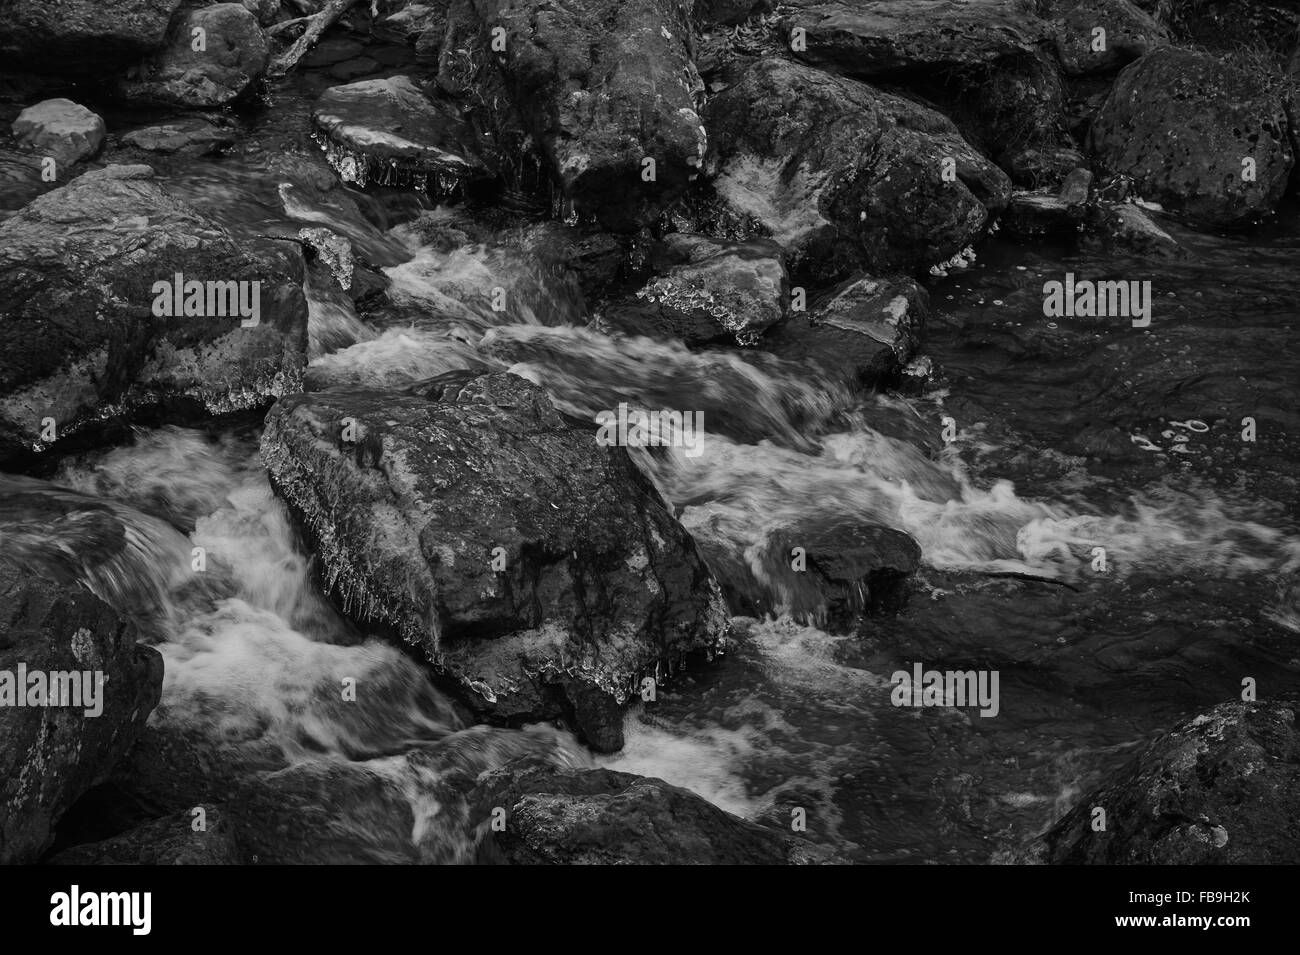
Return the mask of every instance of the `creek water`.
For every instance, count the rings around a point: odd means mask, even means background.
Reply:
[[[1295,336],[1299,230],[1279,228],[1242,238],[1174,232],[1190,253],[1184,260],[1143,259],[989,239],[972,264],[928,281],[933,310],[922,349],[935,373],[905,394],[856,395],[754,349],[689,350],[677,343],[604,335],[572,285],[540,265],[525,231],[507,230],[480,244],[425,243],[408,220],[438,203],[419,193],[349,186],[321,190],[322,157],[309,126],[310,102],[336,79],[305,69],[260,106],[237,116],[239,144],[220,158],[155,160],[166,188],[240,233],[291,235],[318,224],[351,238],[358,258],[382,270],[390,286],[381,306],[358,314],[350,298],[319,270],[310,279],[312,380],[334,387],[400,386],[452,369],[509,369],[545,387],[561,409],[587,419],[622,402],[704,412],[705,452],[693,458],[671,448],[635,454],[692,535],[735,562],[748,562],[767,530],[832,517],[901,528],[920,543],[923,563],[904,608],[842,634],[782,616],[740,621],[729,653],[687,669],[627,715],[624,751],[596,758],[562,729],[473,727],[410,657],[342,618],[323,596],[312,565],[259,463],[254,425],[140,428],[121,446],[61,461],[56,474],[1,477],[9,510],[29,509],[30,537],[13,539],[33,559],[57,564],[64,533],[48,502],[100,502],[131,530],[132,548],[114,565],[76,570],[100,595],[138,617],[166,660],[162,703],[150,720],[189,731],[248,773],[308,762],[357,764],[393,782],[421,820],[411,837],[428,860],[457,858],[473,835],[434,798],[439,767],[487,769],[522,753],[662,777],[758,823],[789,831],[793,809],[805,809],[808,837],[860,862],[988,862],[1049,824],[1146,741],[1181,718],[1238,695],[1249,676],[1264,697],[1300,684],[1300,531],[1296,489],[1300,355],[1283,344]],[[1151,327],[1137,330],[1122,319],[1046,319],[1042,284],[1065,275],[1152,281],[1156,297]],[[998,670],[1001,700],[996,718],[960,707],[900,708],[891,704],[891,673],[920,662],[928,669]],[[385,689],[344,705],[337,697],[340,673]],[[337,824],[364,832],[368,813],[340,803]],[[188,572],[192,547],[205,547],[209,569],[200,587]],[[103,109],[115,132],[152,118]],[[510,288],[511,309],[492,312],[485,290]],[[1244,417],[1256,419],[1257,441],[1242,441]]]

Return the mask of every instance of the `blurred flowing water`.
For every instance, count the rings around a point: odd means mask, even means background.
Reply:
[[[197,734],[241,766],[360,763],[394,781],[423,822],[411,836],[427,861],[466,859],[472,834],[435,799],[439,775],[452,767],[477,773],[525,753],[569,765],[601,765],[661,777],[767,826],[789,829],[792,809],[806,809],[809,837],[860,861],[984,862],[1041,829],[1154,733],[1257,682],[1262,698],[1297,685],[1300,668],[1300,552],[1296,484],[1300,351],[1294,349],[1300,232],[1279,230],[1241,239],[1176,232],[1190,255],[1174,262],[989,241],[974,264],[930,283],[933,312],[923,349],[939,371],[921,395],[854,395],[757,349],[687,350],[682,344],[602,333],[572,281],[553,271],[525,232],[499,231],[487,242],[428,241],[427,225],[451,214],[421,194],[327,185],[305,115],[325,81],[308,70],[242,122],[240,146],[221,158],[159,161],[167,188],[241,232],[288,236],[321,224],[346,237],[388,283],[384,305],[364,314],[324,273],[310,277],[312,387],[400,387],[452,369],[511,370],[547,388],[559,409],[586,420],[621,403],[705,413],[704,453],[630,451],[707,552],[761,573],[756,550],[771,530],[833,518],[903,529],[921,544],[923,564],[901,613],[871,617],[853,633],[828,633],[784,615],[740,622],[733,651],[680,675],[627,717],[627,748],[596,760],[562,730],[473,728],[410,657],[344,621],[322,596],[311,564],[258,463],[253,429],[139,429],[132,444],[66,461],[51,481],[3,476],[4,515],[20,553],[91,588],[141,620],[167,661],[163,700],[151,721]],[[1042,317],[1042,283],[1065,273],[1152,281],[1157,297],[1152,325]],[[962,708],[895,708],[889,676],[919,661],[927,668],[999,671],[999,715]],[[133,544],[118,561],[94,565],[90,543],[104,520],[126,528]],[[344,705],[337,690],[344,675],[384,689]],[[199,585],[188,571],[193,547],[205,548],[209,569]],[[487,291],[508,288],[510,308],[494,312]],[[1242,417],[1257,419],[1258,441],[1241,441]],[[941,440],[943,416],[954,419],[956,441]],[[1096,547],[1105,548],[1107,570],[1093,569]]]

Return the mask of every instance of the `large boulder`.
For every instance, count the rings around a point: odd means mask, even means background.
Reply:
[[[181,5],[181,0],[0,0],[0,60],[28,70],[61,74],[103,74],[132,62],[162,46],[172,16]]]
[[[660,780],[604,769],[589,770],[530,766],[526,763],[504,767],[482,777],[471,797],[480,817],[484,843],[480,857],[485,861],[524,865],[739,865],[822,864],[834,861],[830,852],[794,836],[761,827],[726,812],[693,793]],[[494,809],[504,810],[504,828],[489,826]]]
[[[1133,177],[1135,190],[1144,197],[1163,203],[1196,222],[1214,227],[1236,227],[1251,224],[1271,212],[1284,195],[1295,160],[1281,85],[1261,82],[1261,77],[1210,54],[1168,47],[1159,49],[1123,69],[1093,125],[1089,144],[1099,163],[1109,171]]]
[[[16,140],[32,149],[39,155],[54,158],[59,167],[71,165],[82,159],[93,157],[102,143],[105,135],[105,124],[101,117],[85,107],[63,97],[40,102],[23,110],[14,121],[11,129]]]
[[[794,55],[808,62],[859,78],[905,78],[909,74],[925,74],[983,66],[1010,56],[1032,54],[1050,35],[1046,24],[1034,15],[1032,4],[1023,0],[885,0],[878,2],[814,2],[795,0],[792,11],[780,21],[782,30],[791,41]],[[803,30],[803,44],[794,43],[794,30]]]
[[[1300,28],[1300,5],[1293,0],[1142,0],[1142,4],[1179,39],[1202,48],[1222,52],[1248,49],[1286,56],[1296,49],[1297,32]]]
[[[695,109],[704,87],[692,60],[692,39],[688,0],[647,0],[635,4],[612,0],[473,0],[478,38],[485,55],[497,65],[516,108],[536,142],[562,195],[579,216],[594,216],[604,228],[626,233],[654,220],[663,206],[681,193],[703,163],[707,141],[704,126]],[[505,51],[493,51],[491,30],[503,28]],[[654,160],[652,172],[642,160]]]
[[[166,193],[147,166],[113,166],[87,173],[36,200],[0,226],[0,459],[66,436],[114,405],[120,411],[165,399],[187,398],[211,413],[250,408],[297,387],[305,363],[307,310],[302,288],[303,262],[297,245],[238,236]],[[190,297],[191,315],[173,315],[175,275],[184,281],[204,283],[203,294]],[[169,283],[168,292],[154,291],[159,282]],[[247,309],[237,308],[240,292]]]
[[[53,843],[53,826],[79,796],[105,778],[134,741],[159,698],[163,671],[161,656],[152,648],[136,645],[136,631],[105,603],[82,588],[0,559],[0,864],[33,862]]]
[[[979,235],[992,215],[1007,203],[1011,186],[1005,174],[963,140],[953,123],[942,115],[903,98],[774,57],[754,64],[739,81],[710,101],[706,116],[712,139],[707,165],[717,192],[725,202],[754,221],[788,250],[788,266],[795,277],[830,282],[860,268],[878,272],[924,270],[954,256]]]
[[[449,192],[464,182],[488,177],[491,173],[477,147],[472,129],[446,105],[426,95],[408,76],[363,81],[331,88],[322,95],[313,112],[313,121],[325,137],[328,160],[344,181],[364,186],[372,182],[382,185],[414,185]]]
[[[127,100],[201,108],[223,107],[244,95],[265,72],[269,62],[267,42],[255,15],[239,3],[219,3],[190,10],[177,17],[169,32],[164,48],[141,68],[138,75],[120,83],[120,91]]]
[[[1159,865],[1297,864],[1300,860],[1300,700],[1289,698],[1251,703],[1228,702],[1179,725],[1155,741],[1126,766],[1109,776],[1101,787],[1080,800],[1077,807],[1026,848],[1020,861],[1064,864]],[[1105,811],[1105,830],[1094,830],[1097,807]]]
[[[644,675],[686,653],[716,646],[723,637],[725,616],[720,594],[690,539],[622,448],[600,446],[594,424],[583,430],[565,423],[541,389],[516,376],[452,374],[405,391],[330,391],[284,398],[270,411],[262,441],[262,455],[276,487],[316,544],[324,578],[345,609],[364,623],[379,626],[415,645],[453,683],[479,713],[508,722],[566,717],[599,749],[618,749],[622,743],[620,707]]]

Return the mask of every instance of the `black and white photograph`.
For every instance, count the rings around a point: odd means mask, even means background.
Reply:
[[[1081,906],[1112,938],[1165,926],[1248,939],[1254,898],[1238,877],[1300,859],[1300,0],[0,0],[0,857],[5,878],[51,884],[21,922],[147,936],[168,905],[122,886],[237,885],[264,866],[837,866],[922,886],[955,868],[1001,912],[987,877],[1047,888],[1104,868],[1115,890]]]

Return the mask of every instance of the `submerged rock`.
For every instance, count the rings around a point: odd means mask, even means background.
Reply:
[[[265,72],[269,62],[268,45],[255,15],[239,3],[219,3],[191,10],[176,18],[169,32],[164,49],[141,67],[140,75],[125,80],[119,85],[120,93],[129,101],[168,104],[189,107],[217,107],[227,105],[245,94]]]
[[[217,125],[201,117],[188,117],[129,131],[120,137],[124,145],[151,152],[166,154],[204,154],[215,153],[235,144],[237,137],[233,129]]]
[[[476,148],[474,132],[448,106],[425,95],[409,77],[399,76],[382,79],[367,80],[329,89],[320,98],[313,113],[314,124],[323,132],[328,159],[343,180],[363,186],[370,184],[411,186],[443,193],[452,192],[465,182],[486,178],[492,174]]]
[[[830,282],[860,268],[878,272],[922,270],[947,259],[968,245],[1009,198],[1010,183],[999,169],[964,141],[950,120],[909,100],[780,59],[765,59],[750,67],[738,82],[711,100],[706,115],[712,141],[707,165],[720,198],[760,224],[787,250],[789,271],[796,277]]]
[[[541,389],[516,376],[454,373],[407,391],[321,392],[282,399],[269,414],[261,452],[275,485],[315,542],[325,580],[346,611],[364,623],[382,626],[414,645],[453,682],[479,713],[508,722],[571,717],[596,749],[621,747],[621,721],[612,717],[646,673],[687,653],[719,645],[726,621],[720,595],[693,543],[622,448],[600,447],[595,430],[568,426]]]
[[[789,298],[788,278],[784,265],[782,248],[770,239],[733,243],[702,236],[678,233],[667,236],[652,253],[650,265],[659,275],[636,293],[637,299],[661,313],[656,325],[682,330],[680,337],[688,344],[725,342],[754,343],[762,330],[779,321],[784,316]]]
[[[305,363],[307,309],[302,290],[303,262],[296,244],[238,237],[164,191],[147,166],[111,166],[88,173],[37,199],[0,226],[0,459],[66,437],[94,418],[167,399],[184,398],[213,413],[249,408],[297,387]],[[182,299],[194,307],[172,316],[176,276],[203,285]],[[158,282],[170,283],[166,294],[155,291]]]
[[[24,69],[59,74],[104,74],[162,46],[172,14],[182,5],[180,0],[14,0],[3,0],[0,4],[0,60]]]
[[[834,289],[806,314],[795,314],[766,333],[761,344],[783,359],[809,363],[833,381],[855,390],[872,387],[890,379],[910,360],[920,338],[928,308],[928,295],[914,280],[904,277],[880,278],[865,276],[850,278]]]
[[[813,2],[794,0],[793,11],[780,21],[785,36],[800,28],[806,35],[806,49],[794,49],[795,56],[814,64],[859,78],[898,77],[910,73],[930,73],[987,65],[1008,56],[1032,54],[1048,35],[1047,26],[1034,15],[1032,5],[1024,0],[886,0],[882,2]]]
[[[1123,69],[1091,130],[1090,149],[1108,171],[1132,177],[1137,194],[1174,208],[1196,222],[1216,228],[1250,225],[1272,211],[1285,193],[1295,160],[1280,84],[1261,83],[1261,77],[1207,53],[1170,48],[1159,49]]]
[[[105,136],[105,122],[94,112],[70,100],[59,98],[43,101],[23,110],[14,121],[12,131],[17,141],[31,148],[40,155],[54,158],[59,166],[66,166],[95,155]]]
[[[520,765],[506,767],[483,776],[471,797],[479,812],[484,843],[480,859],[519,865],[724,865],[825,864],[835,861],[829,851],[795,837],[750,823],[721,809],[689,791],[656,779],[603,769],[586,770]],[[493,808],[505,809],[505,830],[493,832],[488,824]]]
[[[473,0],[480,42],[494,27],[505,30],[505,51],[494,52],[483,42],[483,56],[499,70],[519,115],[538,146],[564,199],[578,216],[591,216],[610,231],[630,232],[653,220],[665,205],[681,194],[702,164],[708,139],[696,108],[703,86],[692,60],[688,3],[683,0],[644,0],[635,4],[614,0]]]
[[[159,698],[163,670],[161,657],[154,649],[136,644],[136,631],[103,602],[75,583],[70,585],[0,560],[0,864],[31,863],[53,842],[53,826],[79,796],[106,777],[131,746]],[[71,674],[78,683],[70,702],[60,695],[61,705],[39,705],[30,678],[42,674],[40,702],[51,703],[54,693],[70,692],[71,685],[55,677],[57,673]],[[27,705],[17,705],[19,693]],[[90,673],[90,686],[82,678]]]
[[[1076,808],[1025,849],[1016,861],[1058,864],[1167,865],[1295,864],[1300,861],[1300,729],[1297,725],[1300,700],[1289,698],[1251,703],[1229,702],[1187,721],[1155,741],[1125,767],[1110,775],[1100,788],[1081,798]],[[1096,806],[1105,810],[1106,830],[1094,831],[1092,821]]]
[[[1134,204],[1126,203],[1103,202],[1090,212],[1088,241],[1099,245],[1108,250],[1171,258],[1184,257],[1187,253],[1175,238],[1163,229],[1146,211]]]

